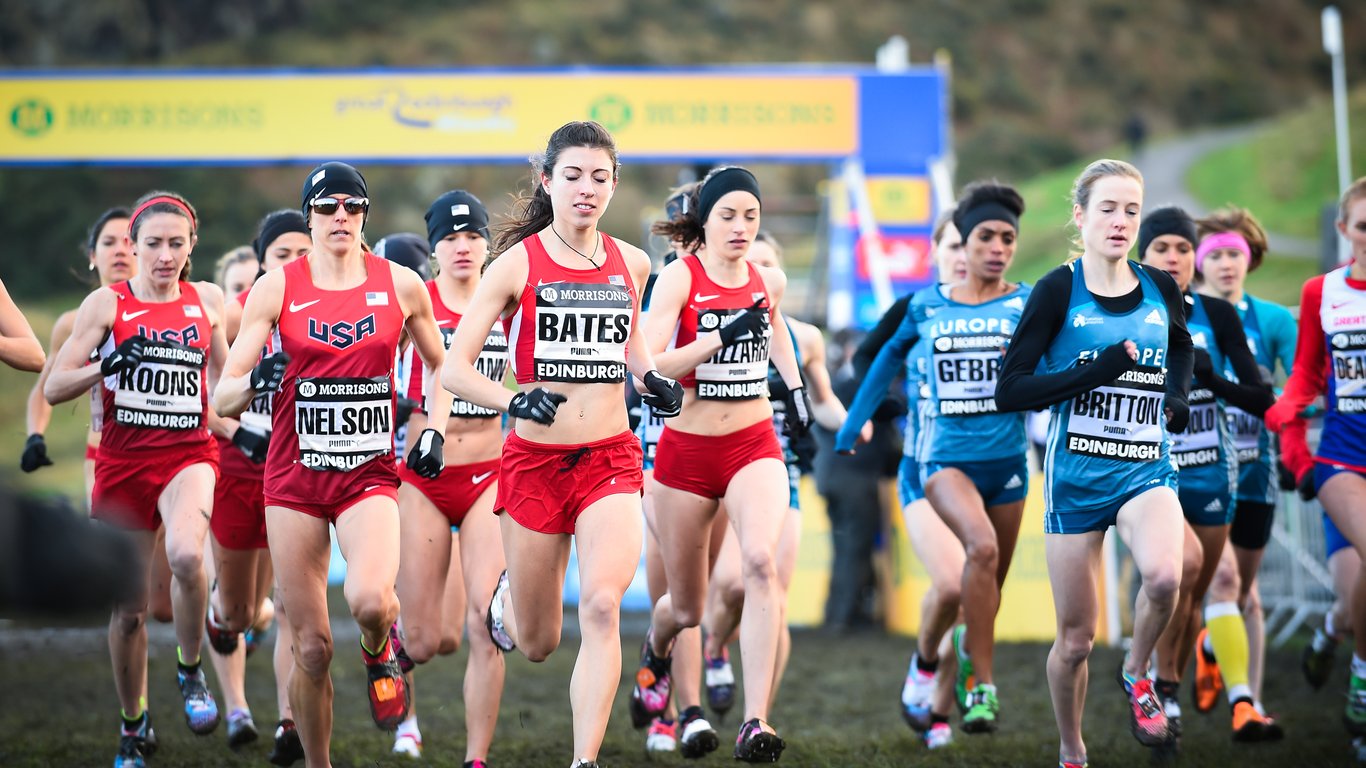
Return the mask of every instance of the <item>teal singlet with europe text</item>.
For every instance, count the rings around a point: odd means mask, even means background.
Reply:
[[[1106,347],[1126,339],[1133,341],[1139,350],[1136,366],[1113,381],[1052,407],[1045,464],[1045,504],[1047,516],[1069,511],[1093,509],[1133,495],[1135,489],[1164,482],[1174,473],[1165,423],[1164,408],[1169,312],[1156,283],[1137,263],[1127,262],[1139,281],[1143,298],[1133,310],[1122,315],[1109,312],[1096,302],[1086,286],[1080,261],[1070,264],[1073,275],[1070,301],[1063,326],[1043,356],[1045,373],[1055,373],[1092,362]]]

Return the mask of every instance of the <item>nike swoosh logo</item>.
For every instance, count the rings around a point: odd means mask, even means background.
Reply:
[[[697,292],[694,296],[694,301],[698,303],[706,302],[707,301],[718,298],[720,294],[712,295],[703,295]]]
[[[297,312],[318,303],[321,299],[317,299],[301,304],[297,304],[292,301],[289,308],[290,312]]]
[[[1349,301],[1346,301],[1339,303],[1332,303],[1331,308],[1335,310],[1348,305],[1353,302]]]
[[[444,320],[438,320],[437,323],[438,326],[442,326],[450,324],[451,321],[447,319],[442,319]]]
[[[143,310],[130,313],[125,311],[122,315],[122,320],[126,322],[150,312],[150,310]]]
[[[472,484],[478,484],[482,482],[492,475],[494,471],[489,471],[484,473],[472,476],[471,480]]]
[[[454,225],[454,231],[460,231],[466,227],[469,223],[461,223]]]
[[[563,283],[565,280],[548,281],[539,280],[537,286],[539,287],[556,284]]]

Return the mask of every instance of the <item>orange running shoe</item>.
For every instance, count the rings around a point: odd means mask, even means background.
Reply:
[[[1198,712],[1207,713],[1214,709],[1224,686],[1217,661],[1203,649],[1208,633],[1208,629],[1202,628],[1195,641],[1196,672],[1193,687],[1194,706]]]
[[[1251,701],[1241,700],[1233,706],[1232,727],[1232,737],[1234,741],[1245,742],[1276,741],[1284,737],[1283,728],[1270,717],[1259,712]]]
[[[372,656],[362,647],[362,656],[367,672],[367,690],[373,720],[380,729],[393,732],[407,717],[411,704],[411,693],[402,674],[393,642],[386,636],[384,647],[377,656]]]

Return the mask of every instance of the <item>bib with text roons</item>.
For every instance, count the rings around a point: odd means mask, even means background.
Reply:
[[[512,354],[512,364],[518,384],[539,381],[586,383],[619,383],[626,380],[626,349],[636,312],[634,283],[614,239],[602,233],[604,259],[600,268],[572,269],[554,263],[537,234],[523,240],[528,256],[528,281],[514,313],[504,319],[504,328]]]
[[[130,282],[123,282],[110,287],[119,297],[112,329],[98,351],[99,358],[110,356],[122,341],[139,335],[147,339],[141,364],[103,378],[101,398],[103,408],[102,441],[112,450],[167,447],[209,439],[206,428],[207,400],[204,373],[213,331],[194,284],[181,281],[179,299],[162,303],[141,302],[133,294]]]
[[[392,414],[393,402],[392,381],[389,376],[346,378],[300,378],[297,383],[295,397],[295,430],[298,436],[299,460],[302,465],[313,470],[349,471],[370,460],[390,452],[392,448]]]
[[[761,315],[761,333],[736,339],[723,347],[678,380],[683,386],[694,388],[699,399],[732,401],[768,398],[767,380],[772,330],[769,311],[770,302],[762,276],[754,265],[747,263],[748,281],[740,287],[723,287],[709,278],[699,257],[688,255],[682,258],[691,273],[691,292],[680,314],[676,331],[669,348],[679,348],[691,343],[702,333],[717,331],[727,326],[741,314],[758,304]]]

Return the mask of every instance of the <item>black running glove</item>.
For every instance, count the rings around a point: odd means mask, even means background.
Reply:
[[[241,450],[253,463],[260,464],[264,463],[267,457],[269,438],[240,426],[231,436],[231,442]]]
[[[1314,471],[1311,469],[1300,478],[1296,487],[1296,491],[1303,500],[1307,502],[1313,500],[1317,494],[1314,475]]]
[[[250,375],[250,386],[257,392],[272,392],[278,390],[282,383],[287,365],[290,359],[288,354],[282,351],[263,357],[253,369]]]
[[[785,398],[786,409],[784,421],[784,434],[793,440],[803,437],[809,430],[812,422],[812,407],[805,386],[799,386],[789,389]]]
[[[21,456],[20,467],[26,473],[30,473],[44,466],[50,466],[54,462],[47,456],[47,448],[43,434],[35,433],[28,437],[25,448]]]
[[[553,423],[558,406],[567,400],[567,396],[559,393],[538,387],[526,392],[518,392],[510,401],[507,411],[510,416],[521,419],[527,419],[547,426]]]
[[[1181,433],[1185,431],[1189,423],[1190,409],[1188,402],[1183,398],[1167,395],[1164,400],[1164,404],[1167,416],[1167,428],[1170,433]]]
[[[684,391],[682,387],[676,380],[664,376],[652,369],[643,376],[643,382],[647,390],[642,396],[642,401],[649,406],[654,414],[661,418],[669,418],[677,416],[681,413]]]
[[[757,299],[752,306],[733,315],[729,323],[720,328],[718,332],[723,345],[730,346],[739,340],[747,340],[762,335],[764,327],[764,319],[768,314],[768,309],[761,307],[765,299]]]
[[[1107,379],[1111,380],[1135,368],[1137,363],[1135,359],[1129,355],[1123,342],[1118,342],[1103,349],[1096,359],[1094,364],[1107,372]]]
[[[436,479],[444,467],[444,436],[435,429],[427,428],[421,434],[410,450],[406,462],[408,467],[421,477],[428,479]]]
[[[105,376],[110,376],[122,371],[134,369],[141,363],[147,338],[137,335],[126,339],[120,343],[110,355],[102,360],[100,364],[101,373]]]
[[[422,404],[419,401],[402,396],[396,398],[395,416],[396,418],[395,425],[406,425],[413,412]]]

